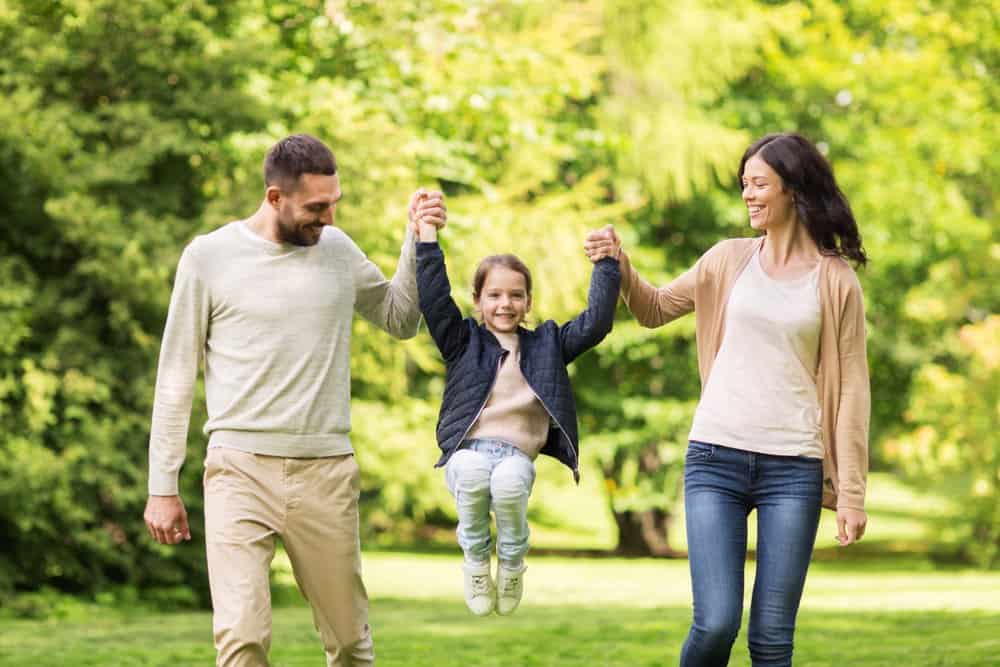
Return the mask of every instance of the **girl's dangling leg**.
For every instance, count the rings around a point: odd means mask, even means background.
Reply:
[[[530,458],[519,450],[512,448],[512,452],[498,463],[493,471],[490,484],[493,507],[497,522],[498,573],[497,578],[497,612],[502,615],[513,613],[519,604],[523,593],[524,557],[529,547],[529,530],[527,518],[527,507],[535,476],[534,465]]]
[[[457,537],[464,554],[464,587],[467,606],[475,615],[488,615],[494,609],[495,587],[490,572],[491,543],[490,538],[490,481],[491,465],[488,457],[481,453],[468,449],[460,449],[451,458],[446,467],[447,486],[455,498],[458,517]]]

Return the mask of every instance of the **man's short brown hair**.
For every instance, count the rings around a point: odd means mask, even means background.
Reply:
[[[336,161],[332,152],[322,141],[308,134],[295,134],[280,140],[269,150],[264,162],[264,178],[266,186],[275,185],[287,191],[294,190],[299,179],[304,174],[315,174],[332,175],[337,173]]]

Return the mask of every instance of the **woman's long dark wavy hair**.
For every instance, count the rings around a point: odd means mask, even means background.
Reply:
[[[792,191],[797,216],[803,223],[822,254],[841,256],[854,261],[858,265],[866,264],[867,260],[859,230],[848,201],[837,185],[830,164],[810,141],[796,133],[768,134],[751,145],[744,154],[739,167],[738,177],[741,184],[747,160],[758,154],[781,178],[785,187]]]

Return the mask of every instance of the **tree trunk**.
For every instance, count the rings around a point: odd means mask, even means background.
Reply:
[[[619,535],[617,553],[630,556],[648,556],[669,557],[681,555],[670,547],[668,531],[674,515],[658,508],[639,511],[626,510],[628,511],[614,513]]]

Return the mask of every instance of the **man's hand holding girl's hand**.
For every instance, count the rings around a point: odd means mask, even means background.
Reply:
[[[443,194],[438,191],[428,191],[422,188],[412,195],[408,209],[410,227],[421,241],[434,241],[437,237],[437,231],[445,226],[447,221],[447,212],[444,202]]]

